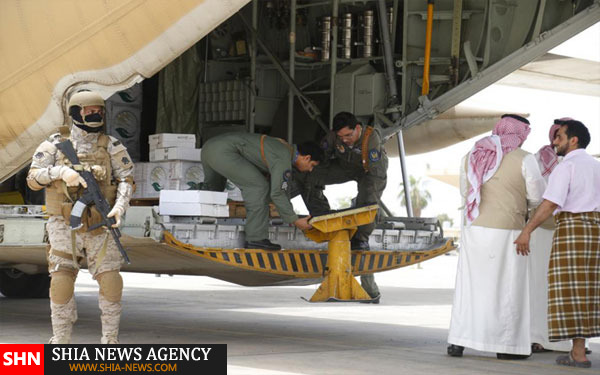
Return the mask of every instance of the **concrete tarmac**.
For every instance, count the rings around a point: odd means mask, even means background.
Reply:
[[[247,288],[205,277],[164,276],[124,273],[125,289],[120,339],[122,343],[191,344],[227,344],[228,358],[228,374],[257,374],[272,375],[295,374],[523,374],[600,374],[600,337],[590,340],[592,369],[575,369],[554,365],[556,352],[535,354],[525,361],[499,361],[494,354],[467,349],[461,359],[446,356],[446,341],[451,309],[457,257],[454,253],[425,262],[419,267],[413,266],[375,275],[382,293],[381,305],[345,303],[308,303],[299,297],[310,298],[317,286]],[[49,301],[37,299],[8,299],[0,296],[0,343],[46,343],[51,335]],[[73,343],[100,343],[99,311],[97,305],[97,285],[84,270],[77,279],[76,290],[79,318],[74,328]]]

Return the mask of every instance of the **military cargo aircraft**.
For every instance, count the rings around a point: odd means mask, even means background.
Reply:
[[[548,87],[548,79],[565,81],[564,90],[598,93],[598,78],[579,74],[591,63],[550,55],[546,52],[600,20],[600,0],[543,0],[529,1],[475,0],[400,1],[302,0],[99,0],[29,1],[7,0],[0,2],[0,48],[3,56],[0,68],[0,183],[23,174],[36,147],[69,120],[65,105],[71,93],[83,88],[100,91],[107,100],[107,131],[123,140],[136,160],[147,161],[147,137],[154,133],[191,133],[197,135],[198,145],[218,133],[235,130],[264,133],[295,142],[318,139],[330,126],[334,113],[346,110],[379,127],[387,140],[386,149],[403,163],[405,155],[435,150],[489,131],[500,113],[461,107],[460,102],[516,70],[508,84]],[[272,236],[289,249],[276,254],[238,248],[244,221],[206,217],[164,218],[152,207],[134,206],[128,211],[123,240],[133,262],[123,270],[137,272],[206,275],[245,285],[306,284],[320,282],[327,267],[327,252],[292,228],[272,223]],[[25,195],[24,204],[0,206],[0,291],[7,296],[47,296],[45,216],[42,203]],[[420,262],[453,249],[434,219],[410,218],[384,218],[371,239],[378,251],[351,253],[353,275],[382,271]]]

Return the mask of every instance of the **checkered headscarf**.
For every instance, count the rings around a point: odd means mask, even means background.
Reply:
[[[491,136],[485,137],[477,142],[468,156],[467,175],[470,186],[467,196],[466,208],[467,212],[467,225],[470,225],[479,215],[480,194],[481,186],[494,175],[500,165],[503,155],[512,151],[518,147],[525,141],[531,130],[528,123],[522,121],[510,116],[505,115],[496,123]]]
[[[552,171],[558,163],[558,157],[554,148],[552,145],[555,136],[557,132],[561,125],[554,123],[551,127],[549,132],[550,144],[542,147],[536,154],[536,158],[540,164],[542,176],[549,176]],[[572,120],[572,118],[566,117],[558,120],[565,121]]]

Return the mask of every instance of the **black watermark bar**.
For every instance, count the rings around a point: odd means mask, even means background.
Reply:
[[[142,344],[138,345],[44,345],[44,374],[56,375],[83,374],[138,374],[147,373],[184,375],[193,374],[227,374],[227,346],[223,344],[171,345],[152,344]]]

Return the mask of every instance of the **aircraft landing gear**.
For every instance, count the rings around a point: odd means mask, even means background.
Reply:
[[[34,274],[30,275],[13,268],[0,268],[0,293],[6,297],[11,298],[48,298],[49,296],[50,276],[46,273]]]

